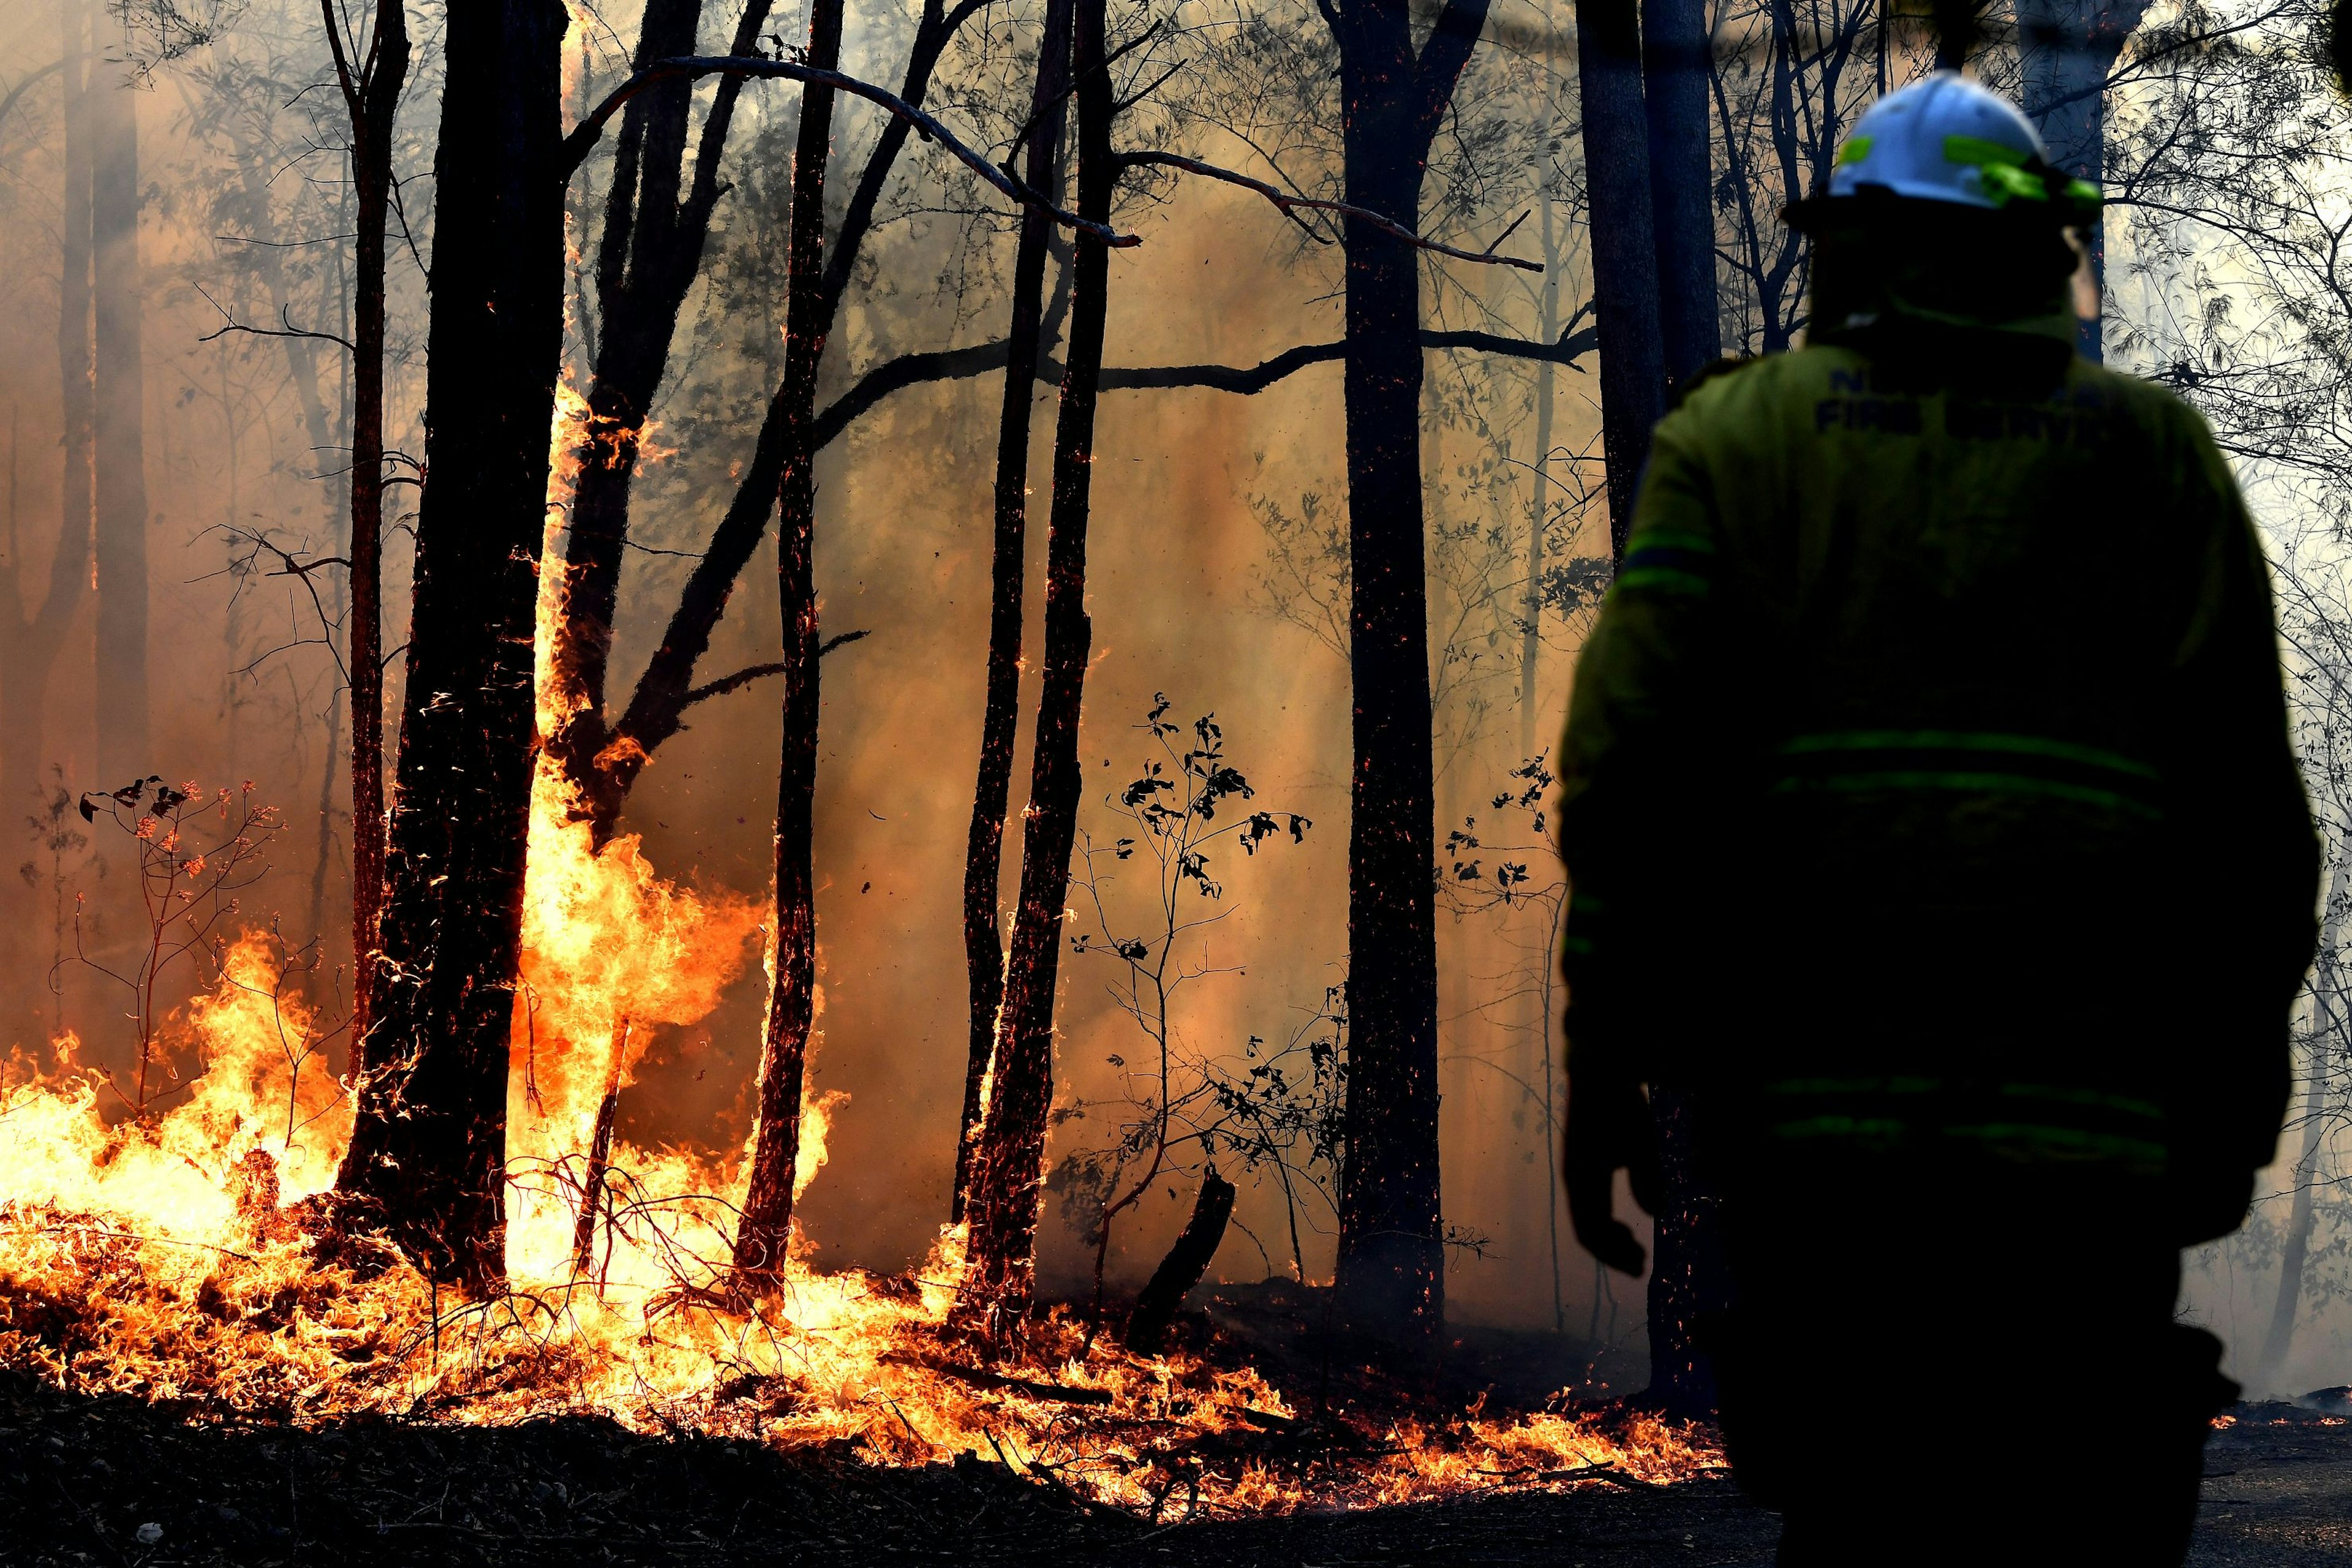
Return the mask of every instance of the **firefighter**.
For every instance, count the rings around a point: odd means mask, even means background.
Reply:
[[[1638,1276],[1644,1253],[1611,1208],[1615,1170],[1645,1207],[1658,1203],[1650,1085],[1688,1107],[1691,1153],[1720,1202],[1732,1303],[1697,1329],[1717,1366],[1725,1440],[1738,1480],[1783,1517],[1782,1563],[2179,1563],[2186,1552],[2210,1417],[2232,1396],[2213,1337],[2174,1321],[2180,1248],[2234,1230],[2273,1152],[2288,1089],[2287,1012],[2314,946],[2317,848],[2288,732],[2276,636],[2258,535],[2205,424],[2166,391],[2077,357],[2070,231],[2095,216],[2097,191],[2052,170],[2031,123],[2008,101],[1943,72],[1882,99],[1843,145],[1826,191],[1786,215],[1815,242],[1807,345],[1704,376],[1658,426],[1621,567],[1578,667],[1563,757],[1570,1088],[1565,1175],[1576,1234],[1601,1261]]]

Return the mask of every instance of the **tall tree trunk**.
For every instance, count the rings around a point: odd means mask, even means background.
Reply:
[[[968,1056],[951,1201],[950,1223],[962,1222],[982,1109],[982,1098],[1004,987],[1003,955],[998,923],[1002,854],[1016,729],[1025,591],[1026,510],[1031,436],[1051,219],[1034,208],[1024,209],[1015,260],[994,486],[991,609],[982,740],[967,847],[963,890],[963,931],[970,997]],[[1039,49],[1024,175],[1031,190],[1055,195],[1069,68],[1070,0],[1048,0]]]
[[[785,366],[779,394],[785,409],[780,495],[779,592],[782,635],[782,741],[774,844],[774,969],[759,1072],[758,1110],[748,1192],[734,1248],[735,1268],[751,1281],[779,1278],[787,1260],[796,1173],[806,1051],[814,1019],[815,947],[812,837],[820,710],[819,608],[813,574],[815,444],[813,437],[817,373],[831,320],[824,290],[825,181],[832,138],[834,89],[813,84],[804,89],[794,163],[788,258]],[[817,69],[838,69],[845,0],[813,0],[805,60]]]
[[[2015,11],[2020,35],[2023,109],[2042,134],[2052,163],[2073,176],[2098,184],[2104,180],[2104,86],[2127,39],[2145,16],[2147,0],[2020,0]],[[2104,225],[2094,223],[2084,235],[2094,285],[2103,296],[2105,271]],[[2080,323],[2077,349],[2094,363],[2103,358],[2103,322],[2094,318]]]
[[[2326,1110],[2330,1051],[2344,1040],[2337,1011],[2336,956],[2340,938],[2347,865],[2339,863],[2332,879],[2326,904],[2326,915],[2312,981],[2313,1022],[2308,1084],[2302,1119],[2304,1134],[2300,1154],[2292,1169],[2294,1182],[2281,1261],[2279,1285],[2258,1366],[2254,1393],[2273,1392],[2291,1349],[2315,1222],[2315,1189],[2319,1180],[2317,1163],[2326,1131]]]
[[[1704,0],[1643,0],[1643,83],[1657,296],[1664,387],[1680,388],[1721,353],[1715,256],[1707,83],[1707,36]],[[1727,1305],[1729,1286],[1719,1236],[1719,1200],[1706,1183],[1700,1152],[1693,1148],[1690,1108],[1672,1085],[1651,1086],[1658,1129],[1663,1208],[1655,1217],[1654,1255],[1647,1288],[1651,1374],[1645,1400],[1676,1415],[1710,1415],[1717,1403],[1712,1363],[1694,1344],[1689,1326],[1701,1316]],[[1639,449],[1645,459],[1649,435],[1643,426]]]
[[[1643,86],[1664,382],[1677,389],[1722,353],[1716,272],[1708,77],[1709,47],[1705,0],[1643,0]]]
[[[610,739],[604,706],[613,628],[626,543],[631,493],[644,425],[667,369],[681,305],[698,273],[717,199],[723,193],[719,166],[744,78],[720,78],[689,165],[687,143],[694,86],[686,80],[656,87],[634,98],[624,110],[596,264],[600,329],[587,401],[589,418],[575,442],[576,472],[565,544],[565,595],[552,649],[551,677],[563,714],[547,745],[593,816],[607,786],[597,760]],[[654,0],[646,9],[635,58],[635,68],[695,51],[702,0]],[[730,53],[753,54],[771,9],[768,0],[752,0],[739,21]]]
[[[142,278],[137,236],[142,196],[135,93],[102,66],[90,84],[89,100],[93,157],[91,217],[94,291],[95,536],[97,594],[96,706],[100,777],[112,784],[160,770],[151,752],[147,659],[148,628],[147,503],[143,458]]]
[[[382,526],[383,507],[386,239],[395,117],[411,56],[403,0],[378,0],[372,46],[358,75],[339,58],[352,131],[352,167],[355,206],[352,321],[349,667],[350,678],[353,996],[352,1074],[363,1079],[369,1067],[375,965],[384,886],[385,830],[383,785]],[[340,21],[334,0],[322,0],[323,22],[340,47]]]
[[[1341,1313],[1360,1329],[1406,1339],[1432,1336],[1444,1321],[1444,1268],[1438,1120],[1433,737],[1419,428],[1423,374],[1417,251],[1391,234],[1351,216],[1343,226],[1346,265],[1344,399],[1350,531],[1352,724],[1348,1006],[1349,1040],[1336,1283]],[[1325,10],[1339,50],[1345,199],[1415,232],[1430,144],[1485,22],[1486,0],[1450,0],[1416,58],[1409,6],[1401,0],[1345,0]]]
[[[1599,334],[1603,455],[1613,552],[1622,552],[1653,426],[1664,411],[1665,375],[1646,112],[1635,0],[1576,0],[1583,143],[1588,180],[1593,297]]]
[[[1083,778],[1077,747],[1092,626],[1085,605],[1095,428],[1107,313],[1108,248],[1089,235],[1076,237],[1069,337],[1055,435],[1045,589],[1045,643],[1019,894],[985,1120],[971,1162],[963,1306],[996,1334],[1013,1331],[1030,1309],[1052,1075],[1053,1023],[1065,904]],[[1075,0],[1071,20],[1077,138],[1077,214],[1107,224],[1118,170],[1110,142],[1114,95],[1105,58],[1105,0]]]
[[[505,1107],[510,1018],[519,956],[534,726],[532,654],[537,579],[562,318],[563,185],[557,156],[562,47],[568,16],[557,0],[487,0],[452,9],[447,22],[428,344],[426,489],[421,501],[395,798],[390,820],[369,1071],[359,1086],[356,1125],[340,1180],[426,1268],[479,1292],[503,1284]]]
[[[12,634],[5,670],[0,670],[0,745],[5,745],[6,766],[0,783],[20,807],[45,784],[43,771],[48,763],[45,724],[48,681],[88,589],[93,521],[92,226],[91,65],[89,57],[89,8],[84,0],[67,0],[59,8],[62,37],[63,160],[64,186],[59,205],[61,280],[57,344],[63,422],[59,523],[46,594],[29,617],[22,602],[20,563],[13,547],[7,568],[11,595],[0,609]]]

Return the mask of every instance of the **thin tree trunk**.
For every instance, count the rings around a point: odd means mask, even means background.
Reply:
[[[813,437],[817,371],[831,321],[824,289],[825,182],[832,138],[833,89],[813,85],[804,89],[794,163],[788,262],[785,366],[779,395],[784,405],[784,448],[780,487],[779,592],[782,634],[782,742],[774,845],[774,972],[760,1062],[757,1118],[748,1189],[733,1253],[735,1268],[751,1282],[779,1279],[788,1258],[806,1052],[814,1018],[815,939],[812,841],[820,706],[819,609],[813,573],[815,444]],[[805,60],[817,69],[838,69],[844,0],[813,0]]]
[[[994,1069],[984,1124],[971,1160],[963,1309],[994,1335],[1011,1333],[1027,1317],[1034,1291],[1034,1249],[1053,1076],[1052,1037],[1063,919],[1083,775],[1077,748],[1092,626],[1085,605],[1095,429],[1106,322],[1108,251],[1099,241],[1082,234],[1076,239],[1067,361],[1057,416],[1045,587],[1045,645],[1015,924],[993,1051]],[[1076,0],[1071,16],[1077,135],[1077,214],[1107,223],[1118,171],[1109,140],[1114,107],[1105,53],[1105,0]]]
[[[1351,217],[1343,226],[1346,262],[1344,396],[1350,533],[1352,749],[1349,909],[1349,1059],[1336,1278],[1339,1310],[1354,1327],[1393,1338],[1426,1341],[1444,1322],[1444,1268],[1438,1112],[1433,742],[1420,438],[1423,364],[1417,251],[1391,234]],[[1485,0],[1450,0],[1416,58],[1409,7],[1399,0],[1351,0],[1326,9],[1339,51],[1345,200],[1415,231],[1429,146],[1485,23]]]
[[[1603,452],[1613,553],[1622,551],[1653,426],[1664,411],[1665,378],[1648,138],[1635,0],[1576,0],[1583,144],[1588,178],[1593,298],[1599,332]]]
[[[135,93],[111,71],[100,66],[90,83],[88,97],[92,151],[91,242],[93,254],[95,540],[97,592],[96,706],[100,777],[110,784],[159,770],[151,751],[147,674],[148,605],[147,535],[149,523],[143,456],[142,286],[138,232],[142,198]]]
[[[504,1282],[504,1144],[509,1033],[519,957],[534,723],[532,648],[551,430],[562,322],[563,186],[558,155],[562,45],[568,16],[556,0],[484,0],[450,12],[439,145],[427,391],[427,488],[421,502],[395,798],[391,817],[368,1072],[358,1087],[356,1124],[339,1183],[430,1271],[481,1292]]]
[[[1032,426],[1051,219],[1033,207],[1024,213],[1016,255],[997,452],[991,609],[982,740],[967,847],[963,892],[963,931],[970,999],[968,1055],[950,1221],[963,1221],[973,1149],[980,1130],[982,1094],[1004,987],[1003,952],[998,925],[1002,852],[1016,730],[1025,582],[1026,504]],[[1030,189],[1054,195],[1069,70],[1070,0],[1049,0],[1039,49],[1024,175]]]
[[[364,1077],[371,1063],[372,1009],[384,887],[385,832],[383,774],[382,537],[383,503],[386,239],[395,115],[411,56],[403,0],[378,0],[370,58],[356,77],[345,65],[342,82],[352,125],[354,203],[354,277],[352,310],[349,665],[350,674],[353,1004],[351,1070],[355,1080]],[[322,0],[322,19],[340,50],[340,21],[334,0]]]
[[[2147,0],[2023,0],[2016,6],[2021,48],[2022,107],[2041,132],[2053,164],[2071,175],[2099,184],[2104,179],[2104,86],[2126,41],[2145,15]],[[2084,234],[2094,287],[2103,294],[2105,272],[2104,225],[2094,222]],[[2096,363],[2103,358],[2103,322],[2095,317],[2079,324],[2077,345],[2084,356]]]

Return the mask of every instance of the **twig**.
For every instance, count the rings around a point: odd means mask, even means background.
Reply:
[[[786,667],[781,663],[769,663],[745,668],[708,684],[690,689],[677,704],[681,710],[705,700],[730,693],[760,679],[783,673]],[[818,650],[820,658],[845,645],[871,636],[870,629],[858,629],[836,635],[825,640]]]
[[[1009,1392],[1045,1401],[1108,1407],[1115,1402],[1112,1390],[1081,1387],[1029,1380],[951,1362],[899,1352],[885,1352],[879,1359],[885,1363],[932,1371],[982,1388]]]
[[[240,322],[199,284],[194,284],[195,289],[225,317],[224,325],[198,338],[198,342],[210,342],[234,331],[266,337],[317,340],[334,342],[352,352],[356,352],[355,346],[348,340],[336,333],[296,328],[291,323],[289,307],[281,305],[281,329],[262,329]]]
[[[1496,247],[1514,232],[1528,215],[1522,214],[1486,251],[1472,252],[1431,240],[1370,209],[1347,203],[1290,195],[1271,184],[1250,176],[1181,154],[1149,151],[1122,154],[1123,165],[1168,167],[1240,186],[1258,194],[1296,222],[1297,209],[1330,212],[1368,224],[1414,247],[1458,259],[1479,264],[1501,265],[1539,274],[1545,270],[1542,263],[1496,254]]]
[[[558,172],[567,182],[599,140],[604,127],[632,97],[663,81],[720,75],[791,79],[808,85],[824,86],[867,99],[909,124],[923,140],[938,142],[1009,199],[1044,213],[1064,226],[1088,234],[1114,248],[1137,246],[1140,238],[1066,211],[960,140],[939,119],[883,88],[835,70],[821,69],[793,61],[750,57],[678,57],[655,62],[614,89],[562,142],[557,156]]]

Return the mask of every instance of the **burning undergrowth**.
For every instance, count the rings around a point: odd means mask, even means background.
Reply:
[[[1696,1435],[1635,1415],[1604,1425],[1563,1413],[1459,1407],[1437,1418],[1402,1397],[1301,1398],[1255,1369],[1244,1349],[1194,1323],[1163,1354],[1134,1354],[1066,1309],[1054,1309],[1010,1359],[976,1347],[952,1322],[961,1265],[951,1232],[921,1268],[899,1276],[816,1269],[803,1247],[772,1297],[747,1302],[730,1290],[728,1265],[743,1150],[632,1147],[614,1119],[653,1026],[700,1019],[749,958],[758,910],[665,882],[625,839],[597,854],[546,785],[535,817],[525,965],[512,1050],[507,1295],[468,1301],[437,1289],[384,1245],[339,1230],[318,1196],[330,1187],[351,1122],[341,1088],[315,1060],[326,1021],[289,996],[274,942],[250,935],[221,951],[215,985],[174,1024],[191,1070],[176,1104],[144,1116],[110,1116],[102,1082],[61,1047],[47,1060],[15,1059],[0,1108],[0,1362],[56,1388],[308,1426],[382,1416],[472,1427],[593,1414],[641,1434],[691,1434],[895,1467],[978,1457],[1034,1476],[1084,1501],[1157,1519],[1386,1503],[1490,1489],[1678,1479],[1718,1464]],[[810,1105],[801,1167],[803,1183],[820,1171],[827,1103]]]

